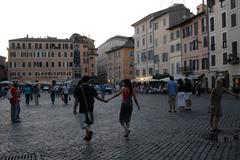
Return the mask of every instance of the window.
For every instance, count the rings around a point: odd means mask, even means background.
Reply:
[[[67,57],[67,52],[64,52],[64,57]]]
[[[129,51],[128,55],[130,56],[134,56],[134,52],[133,51]]]
[[[141,62],[145,62],[147,57],[146,56],[144,51],[141,55]]]
[[[203,58],[202,61],[202,70],[208,69],[208,58]]]
[[[203,33],[206,32],[206,26],[207,28],[206,23],[206,18],[202,18],[202,31]]]
[[[139,31],[139,28],[136,28],[136,32],[138,35]]]
[[[232,42],[232,54],[235,56],[237,56],[237,42]]]
[[[215,66],[216,65],[215,60],[215,55],[212,55],[211,58],[211,66]]]
[[[151,35],[150,34],[150,38],[149,41],[150,39],[150,44],[151,44],[153,40],[153,36]]]
[[[180,51],[181,49],[181,44],[179,43],[177,44],[176,45],[176,51]]]
[[[39,49],[42,49],[42,44],[40,42],[39,47]]]
[[[231,27],[235,27],[237,24],[236,18],[236,14],[232,14],[231,17]]]
[[[175,64],[173,62],[171,65],[171,74],[173,75],[175,72]]]
[[[22,43],[22,49],[25,49],[25,43]]]
[[[139,40],[137,40],[137,48],[139,48]]]
[[[140,76],[140,70],[136,70],[136,76]]]
[[[145,46],[145,39],[144,37],[142,42],[143,46]]]
[[[139,65],[140,61],[140,56],[141,55],[137,54],[137,62]]]
[[[184,53],[188,52],[187,51],[187,44],[184,44]]]
[[[197,35],[198,33],[198,22],[195,22],[194,25],[194,35]]]
[[[227,33],[225,31],[222,35],[222,44],[223,46],[221,47],[226,48],[227,48]]]
[[[49,67],[49,63],[47,61],[46,63],[46,67]]]
[[[35,49],[38,49],[38,45],[39,44],[35,43]]]
[[[158,22],[154,23],[154,30],[157,30],[158,28]]]
[[[20,43],[17,43],[17,49],[20,49]]]
[[[153,75],[153,68],[149,68],[149,75]]]
[[[175,45],[171,45],[170,49],[171,53],[175,52]]]
[[[214,30],[214,17],[210,18],[210,31],[213,32]]]
[[[145,75],[146,77],[146,69],[143,69],[142,73],[144,77]]]
[[[25,67],[25,62],[23,62],[22,65],[22,67]]]
[[[226,12],[222,13],[222,28],[225,28],[226,26],[226,13],[224,13]]]
[[[58,62],[58,67],[61,67],[61,62]]]
[[[14,49],[15,49],[15,43],[12,43],[12,44],[11,48]]]
[[[213,35],[211,38],[211,51],[214,51],[215,49],[215,37]]]
[[[149,23],[149,27],[151,30],[152,27],[152,23],[150,21]]]
[[[226,52],[224,53],[223,54],[223,65],[226,65],[227,63],[227,61],[228,57],[226,56],[228,56]]]
[[[61,52],[58,52],[58,57],[61,57]]]
[[[143,24],[142,29],[143,33],[145,30],[145,26]]]
[[[163,19],[163,26],[167,25],[166,24],[166,19]]]
[[[162,56],[162,62],[168,62],[168,53],[163,53]]]
[[[231,0],[231,9],[237,8],[236,7],[236,0]]]
[[[54,52],[52,52],[51,55],[51,57],[54,57]]]
[[[203,39],[203,46],[204,48],[208,47],[208,41],[207,36],[204,36]]]
[[[178,29],[176,32],[176,38],[179,38],[180,37],[180,33]]]
[[[31,62],[28,62],[28,67],[31,67]]]
[[[173,31],[170,35],[170,39],[173,40],[174,39],[174,35]]]
[[[180,74],[180,63],[178,63],[180,62],[176,63],[176,73],[179,74]]]

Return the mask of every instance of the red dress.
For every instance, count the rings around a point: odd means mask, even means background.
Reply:
[[[121,124],[126,123],[130,123],[131,119],[132,112],[133,108],[132,97],[132,93],[129,92],[129,89],[127,90],[128,89],[124,89],[122,94],[123,96],[120,112],[119,120]]]

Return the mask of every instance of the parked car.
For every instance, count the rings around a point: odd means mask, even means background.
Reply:
[[[45,84],[42,86],[42,91],[49,91],[49,85]]]
[[[109,94],[112,94],[113,93],[113,89],[111,85],[107,84],[104,84],[105,88],[105,92]]]

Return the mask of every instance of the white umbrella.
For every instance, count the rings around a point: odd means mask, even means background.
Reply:
[[[11,81],[1,81],[0,84],[13,84],[13,82]]]

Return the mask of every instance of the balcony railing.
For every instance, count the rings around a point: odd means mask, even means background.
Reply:
[[[189,66],[184,66],[186,67],[180,67],[180,70],[182,74],[189,74],[193,73],[193,69]]]
[[[228,60],[227,61],[228,63],[233,65],[238,64],[240,63],[240,58],[235,54],[230,54]]]

